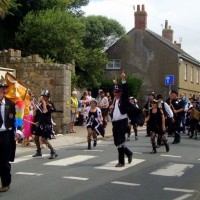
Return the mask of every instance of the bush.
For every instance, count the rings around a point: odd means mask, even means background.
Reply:
[[[135,96],[133,97],[138,98],[141,89],[142,83],[142,79],[135,77],[131,75],[129,77],[128,75],[126,79],[129,90],[129,96]],[[113,85],[114,87],[113,80],[111,79],[103,79],[101,80],[100,89],[101,89],[105,91],[105,92],[109,92],[113,97]],[[99,88],[95,88],[93,91],[94,94],[96,94],[98,89]],[[121,83],[121,80],[119,79],[116,81],[119,83]]]

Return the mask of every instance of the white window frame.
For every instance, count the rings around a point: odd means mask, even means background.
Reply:
[[[199,69],[197,67],[196,72],[196,83],[199,84]]]
[[[194,69],[192,65],[191,68],[190,72],[191,71],[190,73],[191,77],[191,82],[193,82],[193,69]]]
[[[185,64],[184,67],[184,80],[187,81],[187,64]]]
[[[106,69],[121,69],[121,60],[119,59],[109,59],[107,64],[106,65]]]

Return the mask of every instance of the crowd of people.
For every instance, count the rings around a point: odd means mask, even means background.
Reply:
[[[108,121],[111,121],[114,141],[118,154],[118,162],[115,167],[125,167],[125,155],[128,159],[128,163],[131,164],[133,154],[130,149],[125,145],[126,141],[130,141],[132,127],[135,135],[135,140],[138,140],[138,126],[142,126],[146,124],[147,137],[150,137],[152,149],[151,154],[156,154],[158,148],[162,145],[166,147],[166,152],[170,152],[170,148],[166,138],[166,134],[170,137],[174,137],[172,144],[177,144],[181,142],[181,134],[187,133],[189,138],[193,138],[197,139],[198,132],[200,131],[200,98],[191,95],[187,102],[185,94],[178,95],[177,91],[173,90],[169,93],[169,97],[164,101],[161,94],[155,95],[154,91],[148,95],[148,99],[144,106],[139,106],[137,101],[133,96],[129,96],[129,92],[126,80],[126,76],[124,72],[121,73],[121,84],[117,84],[116,80],[114,80],[113,97],[107,92],[100,89],[96,98],[92,97],[91,91],[87,91],[83,93],[82,97],[78,100],[76,91],[72,91],[70,107],[71,114],[70,129],[70,133],[76,133],[76,125],[86,126],[87,132],[88,150],[97,146],[97,139],[98,135],[104,136]],[[38,157],[42,156],[42,145],[45,144],[50,150],[50,155],[49,159],[53,159],[59,155],[57,153],[49,141],[54,135],[53,127],[54,123],[52,119],[51,114],[56,111],[54,104],[50,100],[50,93],[47,89],[42,91],[38,102],[37,103],[34,94],[30,93],[30,97],[29,113],[23,117],[24,124],[20,131],[16,131],[14,122],[15,108],[15,104],[5,97],[8,85],[0,80],[0,173],[2,185],[0,192],[5,192],[10,189],[11,177],[11,168],[10,161],[14,161],[16,144],[22,134],[24,135],[22,142],[23,147],[29,146],[30,138],[34,140],[37,149],[33,157]]]

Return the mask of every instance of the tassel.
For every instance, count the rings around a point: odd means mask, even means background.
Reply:
[[[25,103],[21,100],[17,100],[15,103],[16,114],[15,115],[15,127],[17,128],[21,128],[23,124],[24,111],[25,107]]]

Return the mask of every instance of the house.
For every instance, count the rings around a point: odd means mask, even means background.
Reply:
[[[180,93],[185,93],[187,98],[190,96],[200,92],[199,78],[200,62],[181,49],[181,44],[173,41],[173,31],[169,25],[168,27],[168,20],[165,21],[165,26],[162,32],[162,36],[148,29],[147,28],[147,13],[144,5],[138,5],[135,14],[135,27],[123,37],[106,50],[109,61],[105,68],[105,77],[113,77],[120,74],[121,70],[125,70],[126,74],[139,77],[143,80],[143,84],[139,99],[144,101],[149,93],[153,91],[157,94],[162,94],[164,98],[167,98],[169,93],[172,89],[176,90]]]

